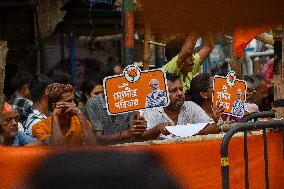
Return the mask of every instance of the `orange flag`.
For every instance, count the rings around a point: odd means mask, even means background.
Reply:
[[[268,30],[272,27],[270,26],[262,26],[264,27],[247,28],[237,28],[234,33],[233,51],[234,55],[236,55],[242,57],[244,54],[244,50],[249,43],[250,43],[253,38],[262,33]]]

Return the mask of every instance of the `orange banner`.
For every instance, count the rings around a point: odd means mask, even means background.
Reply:
[[[221,140],[184,143],[179,143],[160,145],[131,146],[127,147],[117,146],[119,147],[101,147],[68,149],[41,147],[0,147],[0,180],[0,188],[28,188],[29,179],[32,179],[32,174],[35,170],[47,156],[56,153],[66,151],[94,151],[107,150],[116,151],[139,152],[145,151],[155,153],[158,157],[161,163],[184,189],[219,189],[222,185],[220,153]],[[269,180],[270,188],[277,189],[283,188],[284,180],[284,165],[282,149],[282,132],[268,133],[268,158]],[[250,188],[265,189],[265,184],[263,145],[263,136],[248,136],[249,181]],[[245,188],[244,172],[243,141],[243,137],[234,138],[230,141],[229,150],[230,182],[230,188],[235,189]]]

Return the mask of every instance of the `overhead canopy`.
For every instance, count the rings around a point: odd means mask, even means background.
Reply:
[[[74,26],[75,32],[77,36],[84,35],[89,35],[93,32],[94,37],[98,36],[102,36],[118,34],[122,32],[121,25],[121,12],[119,11],[107,10],[94,10],[90,11],[89,9],[75,9],[77,10],[68,11],[64,18],[64,20],[56,26],[55,32],[62,32],[68,34],[70,31],[70,23],[74,24]]]
[[[147,0],[138,0],[142,10],[135,12],[139,22],[148,23],[151,27],[153,32],[161,34],[176,34],[174,33],[184,34],[194,30],[200,32],[212,31],[223,32],[232,32],[236,27],[251,26],[259,26],[269,24],[279,24],[284,23],[284,5],[283,0],[235,0],[231,1],[227,0],[216,0],[212,1],[204,0]]]

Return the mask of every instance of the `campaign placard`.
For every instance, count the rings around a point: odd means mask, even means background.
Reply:
[[[135,65],[128,65],[124,70],[122,75],[111,76],[104,78],[104,92],[107,105],[108,113],[111,115],[115,115],[141,109],[157,107],[166,107],[169,103],[169,97],[168,88],[166,82],[166,78],[165,74],[162,70],[156,69],[158,70],[141,71],[139,67]]]
[[[236,79],[235,72],[232,71],[227,74],[227,77],[218,76],[214,76],[213,87],[213,96],[212,100],[214,110],[219,106],[223,106],[224,108],[224,113],[235,116],[239,117],[243,117],[244,116],[245,108],[244,108],[246,97],[246,91],[247,87],[245,81]]]

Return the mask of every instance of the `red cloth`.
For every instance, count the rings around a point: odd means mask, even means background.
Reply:
[[[264,76],[269,86],[270,86],[273,79],[273,72],[274,58],[270,59],[269,59],[263,67],[262,69],[262,73]]]
[[[5,102],[3,106],[2,114],[3,113],[4,114],[9,112],[10,111],[11,111],[12,106],[6,102]]]

